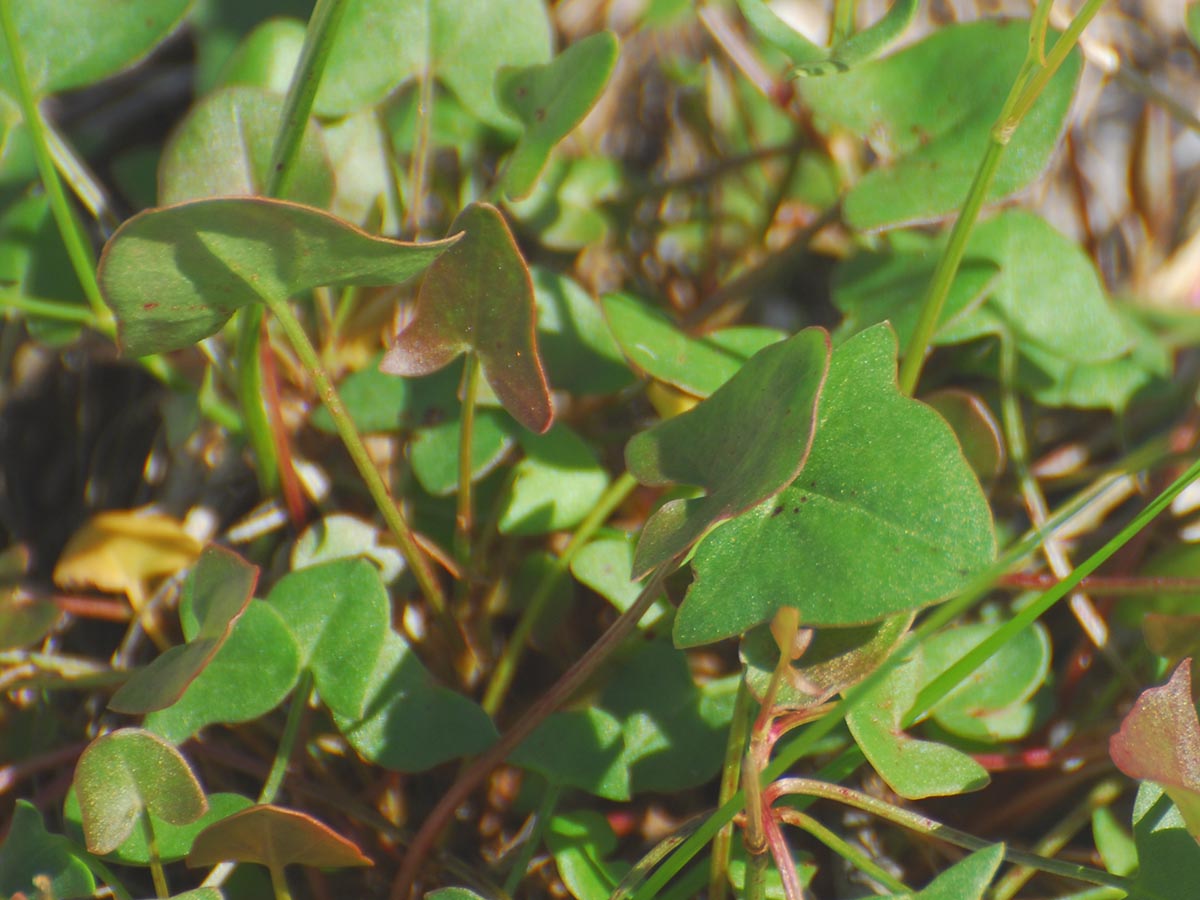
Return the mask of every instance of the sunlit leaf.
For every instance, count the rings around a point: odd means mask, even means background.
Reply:
[[[274,140],[283,112],[284,97],[259,88],[241,86],[227,88],[205,95],[190,111],[165,147],[159,169],[159,203],[164,206],[211,197],[265,195]],[[293,175],[283,199],[323,208],[328,206],[335,186],[320,129],[312,121],[306,127]]]
[[[918,43],[844,73],[796,81],[796,89],[822,129],[841,128],[869,141],[880,162],[869,169],[844,199],[846,222],[863,231],[943,217],[961,208],[999,114],[1028,50],[1028,23],[1023,20],[990,20],[945,26]],[[1056,150],[1082,64],[1078,50],[1070,54],[1011,138],[994,177],[987,199],[997,200],[1017,192],[1038,177]]]
[[[607,900],[629,869],[628,863],[608,860],[616,849],[617,840],[610,825],[599,812],[591,810],[580,810],[556,815],[551,820],[545,834],[546,845],[553,856],[564,883],[576,900]]]
[[[913,738],[903,731],[902,722],[910,711],[925,678],[924,656],[919,652],[892,671],[886,679],[847,715],[847,723],[857,743],[880,776],[896,793],[907,799],[954,795],[981,789],[990,782],[985,769],[968,755],[941,743]]]
[[[572,528],[584,519],[601,498],[609,484],[609,476],[586,443],[565,425],[557,425],[543,435],[523,433],[517,437],[526,455],[513,467],[498,525],[501,534],[531,535]]]
[[[199,819],[183,825],[174,825],[150,813],[158,859],[165,863],[183,859],[190,850],[196,835],[210,824],[253,805],[251,800],[241,795],[229,793],[215,793],[207,796],[208,809]],[[106,856],[112,861],[127,865],[148,866],[152,858],[144,830],[136,827],[122,844]],[[83,839],[82,820],[77,793],[72,789],[68,793],[63,810],[67,834],[82,843]]]
[[[555,145],[578,125],[600,96],[614,68],[618,52],[618,42],[613,32],[605,31],[590,36],[573,44],[547,64],[536,64],[499,72],[496,83],[496,95],[505,109],[520,120],[524,129],[506,164],[502,180],[502,187],[510,197],[519,198],[528,194]]]
[[[552,418],[549,390],[537,351],[534,329],[536,314],[530,273],[501,214],[489,204],[472,203],[459,214],[450,227],[450,234],[464,233],[462,239],[431,266],[422,283],[413,321],[399,334],[380,366],[388,374],[416,376],[429,374],[444,367],[466,351],[477,354],[485,378],[508,411],[531,431],[545,432]]]
[[[698,499],[669,501],[646,522],[637,548],[633,575],[640,578],[657,566],[682,556],[712,525],[736,516],[782,490],[804,466],[815,428],[816,406],[829,364],[829,337],[820,329],[808,329],[784,342],[765,348],[745,363],[725,385],[697,407],[635,436],[625,448],[628,470],[645,485],[681,484],[703,486],[707,495]]]
[[[352,0],[345,11],[314,106],[320,115],[334,117],[378,103],[406,81],[416,77],[435,78],[450,89],[477,118],[496,126],[511,125],[511,119],[502,111],[493,92],[496,73],[503,67],[547,62],[551,54],[551,31],[547,10],[539,0],[495,0],[481,5],[473,0],[439,0],[416,4],[403,0]]]
[[[9,897],[21,892],[34,897],[38,896],[33,879],[39,876],[46,877],[55,897],[73,897],[92,896],[95,889],[95,882],[90,870],[71,841],[60,835],[52,834],[45,829],[41,814],[30,802],[18,798],[8,826],[7,836],[0,846],[0,896]]]
[[[1175,804],[1159,785],[1144,781],[1139,787],[1134,805],[1132,820],[1138,865],[1135,887],[1156,900],[1192,900],[1200,875],[1200,845]]]
[[[1182,661],[1164,686],[1144,690],[1122,722],[1120,729],[1110,740],[1110,754],[1116,767],[1133,779],[1153,782],[1162,788],[1178,808],[1190,834],[1200,842],[1200,723],[1192,697],[1191,658]]]
[[[480,752],[497,738],[496,728],[481,708],[465,696],[436,683],[400,635],[389,629],[371,675],[367,690],[364,716],[358,720],[335,715],[334,719],[339,729],[363,757],[387,769],[405,772],[419,772],[449,760]]]
[[[811,451],[801,476],[782,493],[717,529],[701,543],[692,562],[696,577],[675,619],[675,643],[688,647],[736,635],[769,620],[782,605],[798,606],[801,626],[865,624],[926,606],[948,595],[990,562],[996,549],[989,506],[948,425],[929,408],[900,394],[896,385],[896,341],[889,327],[879,326],[852,337],[834,352]]]
[[[80,806],[83,830],[89,852],[106,854],[118,848],[131,834],[139,817],[147,810],[170,824],[185,825],[201,817],[208,808],[204,793],[190,767],[178,750],[158,737],[144,730],[131,728],[115,731],[96,739],[85,749],[76,766],[74,784]]]
[[[275,17],[261,22],[239,44],[221,70],[221,85],[226,86],[238,85],[259,88],[283,96],[288,90],[301,54],[306,30],[303,22],[293,18]],[[214,91],[205,96],[214,96]]]
[[[537,324],[539,349],[551,384],[576,396],[612,393],[632,383],[634,378],[614,340],[598,304],[577,282],[545,268],[533,266],[531,272],[538,312]]]
[[[220,649],[175,704],[148,714],[144,722],[148,729],[174,742],[181,742],[209,724],[252,721],[271,710],[285,699],[295,684],[300,672],[298,647],[282,617],[271,605],[261,600],[252,600]],[[189,639],[195,635],[198,623],[186,605],[180,609],[184,632]]]
[[[372,861],[361,852],[356,845],[309,815],[273,805],[256,805],[214,823],[197,836],[186,861],[189,866],[212,866],[224,861],[252,862],[277,870],[295,864],[326,868],[374,865]]]
[[[610,294],[603,298],[604,311],[615,338],[626,356],[643,372],[695,396],[707,397],[728,380],[758,351],[783,339],[786,335],[774,329],[754,326],[738,326],[695,338],[685,334],[660,311],[628,294]]]
[[[386,585],[398,579],[405,566],[402,555],[395,547],[381,542],[381,530],[372,523],[348,514],[337,513],[325,517],[309,526],[296,541],[291,554],[291,569],[298,570],[335,560],[362,557],[370,560],[378,568],[380,576]]]
[[[244,561],[231,551],[212,545],[202,553],[184,585],[184,591],[190,598],[191,609],[199,624],[195,635],[184,645],[170,648],[144,669],[137,672],[114,695],[109,704],[110,708],[120,712],[140,714],[167,707],[176,701],[215,655],[250,602],[257,581],[258,569]]]
[[[451,244],[453,240],[416,245],[370,235],[318,209],[264,198],[215,198],[143,212],[124,222],[107,244],[97,273],[105,301],[117,315],[121,347],[128,355],[139,356],[188,346],[218,331],[237,309],[270,296],[280,301],[318,286],[377,285],[399,284],[419,274]]]
[[[59,587],[72,589],[87,588],[125,594],[135,609],[140,609],[149,596],[151,585],[158,579],[175,574],[194,563],[202,551],[202,545],[186,531],[179,520],[163,514],[134,511],[115,510],[97,514],[71,538],[61,555],[54,571],[54,580]]]
[[[913,895],[904,895],[907,900],[982,900],[1003,861],[1005,848],[1004,844],[995,844],[984,849],[976,851],[944,871],[922,890]]]
[[[300,652],[300,665],[312,671],[317,690],[323,702],[336,714],[355,719],[363,715],[370,678],[390,627],[391,611],[389,599],[378,570],[372,563],[362,559],[343,559],[290,572],[277,582],[266,599],[281,615],[294,637]]]
[[[622,613],[631,607],[641,593],[642,585],[631,577],[636,541],[635,537],[629,533],[609,534],[602,533],[578,551],[572,559],[570,566],[572,573],[577,580],[610,601]],[[643,628],[652,625],[661,619],[663,614],[662,606],[656,604],[645,613],[639,623]]]

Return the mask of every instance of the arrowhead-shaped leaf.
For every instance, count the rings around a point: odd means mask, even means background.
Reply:
[[[551,424],[552,412],[549,390],[537,350],[535,332],[536,313],[530,273],[500,212],[488,204],[474,203],[466,207],[451,224],[450,234],[463,233],[461,239],[431,266],[422,283],[413,320],[399,335],[381,363],[381,371],[400,376],[426,375],[444,367],[464,352],[476,353],[484,376],[506,409],[528,429],[543,433]]]
[[[1200,723],[1192,697],[1191,658],[1182,661],[1164,686],[1144,690],[1124,720],[1118,733],[1110,739],[1110,754],[1116,767],[1131,778],[1153,782],[1161,786],[1178,808],[1191,835],[1200,842]]]
[[[190,867],[210,866],[227,861],[258,863],[276,871],[293,864],[330,868],[373,865],[372,861],[361,852],[356,845],[309,815],[273,805],[256,805],[212,824],[198,835],[187,858]]]
[[[608,81],[617,60],[618,42],[613,32],[603,31],[573,44],[549,63],[529,65],[515,70],[501,70],[496,81],[496,94],[503,106],[520,120],[525,130],[509,157],[502,181],[503,188],[510,197],[521,198],[529,193],[555,145],[580,123],[599,97]]]
[[[117,316],[123,352],[138,357],[188,346],[218,331],[237,309],[269,297],[282,300],[318,286],[375,285],[399,284],[417,275],[454,243],[454,239],[417,245],[373,236],[321,210],[288,202],[256,198],[212,198],[146,211],[124,222],[107,244],[97,273],[105,300]]]
[[[868,140],[882,164],[874,166],[848,193],[844,207],[847,222],[864,231],[946,216],[961,207],[1000,112],[1028,49],[1028,22],[1021,20],[987,20],[944,27],[929,37],[886,58],[867,63],[842,74],[797,81],[798,92],[822,129],[838,127]],[[1081,55],[1076,51],[1069,56],[1012,137],[993,180],[987,199],[997,201],[1029,185],[1043,170],[1057,147],[1081,67]]]
[[[892,671],[885,680],[848,714],[846,722],[857,743],[880,776],[896,793],[907,799],[954,795],[980,789],[988,784],[989,778],[985,769],[969,756],[945,744],[913,738],[903,731],[902,722],[910,711],[925,677],[924,655],[918,650],[913,657]]]
[[[822,329],[806,329],[788,340],[766,348],[748,360],[728,382],[695,408],[634,437],[625,448],[628,470],[642,483],[652,485],[683,484],[701,486],[707,491],[703,498],[669,501],[646,522],[636,550],[633,577],[641,578],[654,568],[682,556],[713,525],[742,513],[782,490],[804,466],[816,424],[816,408],[829,365],[829,337]]]
[[[131,728],[115,731],[94,740],[82,754],[75,770],[74,783],[81,810],[83,828],[89,851],[102,855],[117,849],[131,834],[140,815],[147,811],[172,824],[183,825],[198,819],[208,809],[204,793],[189,766],[177,749],[158,737],[144,730]]]
[[[815,440],[801,476],[778,496],[717,529],[699,545],[693,563],[696,577],[676,617],[674,634],[677,645],[692,646],[736,635],[767,621],[784,605],[799,607],[803,626],[866,624],[931,604],[953,592],[993,559],[995,542],[989,505],[949,426],[927,406],[901,395],[896,386],[896,340],[888,326],[878,326],[853,337],[835,351],[821,402]]]
[[[137,672],[113,697],[109,703],[110,709],[131,714],[142,714],[169,706],[179,699],[217,652],[251,601],[259,571],[231,551],[212,545],[204,551],[185,583],[184,592],[190,594],[191,607],[199,623],[199,631],[186,644],[170,648],[146,668]]]

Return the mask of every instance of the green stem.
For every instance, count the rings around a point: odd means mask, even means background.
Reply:
[[[549,782],[544,792],[535,815],[533,826],[502,888],[507,896],[514,896],[527,871],[535,851],[541,843],[542,836],[553,814],[562,790],[561,783]]]
[[[111,234],[120,224],[106,190],[88,166],[50,123],[44,122],[48,148],[57,171],[70,187],[73,193],[107,234]]]
[[[872,814],[885,820],[925,835],[973,851],[992,847],[994,843],[946,826],[928,817],[895,806],[850,788],[813,779],[792,777],[779,779],[770,787],[774,797],[789,794],[808,796],[831,800]],[[1134,886],[1130,880],[1095,868],[1046,858],[1006,848],[1004,857],[1009,862],[1078,881],[1119,888],[1133,893]]]
[[[851,843],[846,841],[811,817],[799,810],[783,807],[774,811],[781,821],[804,830],[869,877],[886,886],[889,890],[898,895],[911,893],[910,889],[902,882]]]
[[[567,574],[571,563],[578,553],[637,485],[636,479],[626,472],[613,482],[597,504],[578,527],[561,555],[556,558],[537,586],[532,597],[522,614],[495,667],[482,702],[483,709],[494,717],[499,712],[512,681],[529,637],[558,585]]]
[[[44,318],[96,327],[96,316],[91,308],[61,301],[36,298],[23,295],[19,290],[5,288],[0,290],[0,306]]]
[[[266,497],[277,494],[280,486],[279,463],[268,414],[265,406],[265,394],[260,349],[263,319],[263,309],[256,304],[243,308],[238,314],[235,354],[237,396],[242,415],[243,428],[256,460],[255,469],[260,490]]]
[[[456,522],[454,542],[455,556],[467,575],[463,583],[469,583],[470,577],[471,537],[473,529],[472,476],[472,448],[476,406],[476,399],[480,376],[480,365],[476,352],[467,352],[463,385],[463,397],[460,418],[460,434],[458,467],[459,477],[456,505]]]
[[[833,26],[832,24],[830,46],[835,47],[854,34],[856,26],[857,0],[835,0]]]
[[[745,750],[753,714],[752,697],[744,676],[739,681],[721,776],[718,803],[723,806],[736,794],[741,777],[742,756]],[[733,829],[731,823],[725,823],[714,838],[710,861],[708,900],[725,900],[728,886],[728,866],[732,845]]]
[[[349,4],[349,0],[318,0],[309,21],[300,57],[284,103],[280,126],[273,144],[266,193],[269,197],[283,197],[289,189],[315,98],[343,15]]]
[[[669,567],[664,566],[654,571],[637,599],[559,679],[551,688],[529,707],[495,744],[473,762],[441,798],[410,843],[392,887],[391,900],[408,900],[422,862],[457,809],[496,767],[553,712],[573,696],[635,628],[661,591]]]
[[[274,900],[292,900],[292,896],[286,880],[286,874],[282,865],[270,865],[268,867],[274,896]]]
[[[29,79],[24,54],[11,13],[11,0],[0,0],[0,25],[10,60],[22,116],[32,142],[37,166],[56,223],[73,268],[95,317],[98,329],[110,337],[116,333],[112,315],[103,300],[96,278],[94,254],[69,203],[55,167],[45,129]]]
[[[268,804],[274,802],[285,777],[302,721],[310,700],[313,686],[313,675],[311,669],[305,668],[302,673],[293,694],[284,728],[269,772],[258,799],[258,804]]]
[[[938,326],[949,291],[962,260],[969,238],[986,198],[1003,153],[1013,134],[1075,45],[1082,31],[1098,11],[1104,0],[1089,0],[1075,17],[1042,63],[1042,44],[1050,2],[1041,0],[1029,27],[1031,38],[1029,52],[990,135],[989,143],[952,230],[946,247],[939,259],[923,302],[918,323],[905,350],[899,374],[900,389],[911,396],[916,388],[927,351]]]
[[[450,616],[444,595],[426,556],[419,547],[397,504],[393,501],[378,470],[370,458],[359,434],[301,325],[286,302],[263,296],[264,300],[277,319],[298,357],[316,386],[319,396],[329,412],[336,428],[369,493],[383,516],[397,543],[425,598],[437,616],[449,625],[449,639],[462,645],[464,639]]]
[[[143,808],[138,817],[150,858],[150,867],[157,898],[163,900],[170,897],[170,893],[161,861],[156,837],[148,810]]]
[[[425,185],[427,164],[431,133],[434,102],[434,81],[430,71],[423,71],[419,78],[419,88],[417,127],[410,170],[409,222],[409,229],[414,238],[420,235],[421,228],[421,215]]]
[[[748,855],[745,872],[743,896],[745,900],[762,900],[765,896],[766,877],[768,858],[765,852]]]
[[[1009,548],[995,563],[970,582],[960,595],[934,610],[921,625],[899,644],[886,661],[847,694],[827,716],[808,727],[800,734],[783,744],[765,774],[767,780],[778,778],[839,725],[849,711],[890,673],[917,643],[929,637],[984,597],[996,579],[1034,552],[1047,535],[1051,535],[1102,495],[1113,479],[1123,477],[1126,472],[1139,470],[1165,454],[1160,442],[1152,442],[1127,456],[1126,462],[1060,507],[1041,529],[1032,530]],[[1026,617],[1027,607],[923,690],[904,726],[911,724],[973,672],[1016,633],[1036,620],[1037,614]],[[741,810],[744,800],[740,790],[698,827],[634,892],[632,900],[650,900]],[[1130,534],[1124,531],[1099,551],[1092,567],[1055,586],[1059,597],[1066,593],[1167,506],[1184,487],[1200,475],[1199,461],[1138,516]],[[1040,600],[1044,603],[1049,591]]]

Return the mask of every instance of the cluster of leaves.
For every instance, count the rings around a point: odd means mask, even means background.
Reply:
[[[47,351],[102,334],[168,386],[162,456],[177,469],[214,443],[251,462],[264,500],[282,497],[288,527],[245,540],[199,541],[172,508],[96,510],[51,561],[56,588],[124,594],[121,603],[57,595],[22,567],[20,529],[12,525],[0,606],[5,779],[45,788],[14,800],[0,852],[0,897],[170,896],[209,900],[292,895],[284,867],[299,864],[346,895],[407,897],[417,883],[442,900],[569,893],[579,900],[694,896],[799,897],[829,890],[842,857],[865,893],[928,900],[1015,896],[1037,869],[1058,894],[1184,900],[1200,871],[1200,727],[1190,689],[1200,557],[1148,523],[1196,473],[1188,472],[1132,521],[1110,498],[1132,468],[1158,483],[1192,429],[1170,430],[1191,409],[1155,317],[1110,297],[1092,258],[1040,215],[1014,202],[1051,166],[1081,76],[1082,53],[1047,28],[1048,2],[1030,19],[949,24],[895,49],[918,4],[897,0],[882,19],[857,31],[841,11],[828,48],[803,37],[760,0],[695,15],[685,4],[654,1],[622,32],[575,33],[540,0],[326,0],[244,28],[245,3],[160,0],[0,3],[0,184],[11,200],[0,214],[0,258],[15,337]],[[153,161],[155,194],[123,222],[38,103],[132,67],[185,22],[197,45],[197,97]],[[662,137],[720,164],[681,179],[604,148],[629,97],[632,46],[674,39],[686,48],[655,74],[678,106]],[[1035,854],[938,824],[905,808],[908,802],[971,794],[1012,768],[1031,797],[1048,787],[1086,795],[1062,822],[1050,802],[1034,811]],[[876,860],[805,809],[809,794],[837,800],[973,853],[939,866],[898,839]],[[1071,605],[1111,666],[1085,676],[1091,648],[1052,658],[1080,628],[1054,604],[1138,534],[1109,587],[1140,595],[1117,606],[1074,593]],[[780,267],[809,264],[818,236],[836,250],[826,309],[776,299]],[[428,853],[461,802],[502,766],[487,806],[439,856]],[[1087,465],[1062,474],[1034,459],[1117,422]],[[651,849],[654,808],[665,800],[675,817],[720,807]],[[885,803],[849,787],[865,762],[901,802]],[[112,175],[130,198],[146,188],[136,147]],[[1050,858],[1090,822],[1087,864]],[[1166,686],[1146,691],[1120,724],[1115,701],[1178,666]],[[1127,829],[1122,820],[1117,769],[1140,784]],[[111,230],[96,264],[80,208]],[[116,643],[88,617],[101,609],[129,626]],[[748,59],[786,80],[756,92]],[[726,827],[740,810],[746,846],[733,851]],[[312,488],[316,458],[336,487]],[[521,662],[532,645],[549,680]],[[698,57],[701,20],[716,40]],[[808,833],[792,851],[782,825]]]

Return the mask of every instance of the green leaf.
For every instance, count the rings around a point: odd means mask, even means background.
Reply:
[[[705,783],[717,773],[722,763],[728,720],[711,704],[706,704],[691,675],[686,656],[664,641],[647,641],[621,660],[612,679],[601,693],[600,706],[620,719],[625,744],[624,761],[629,767],[632,793],[636,794],[649,791],[671,794]]]
[[[571,572],[576,579],[608,600],[621,612],[630,608],[640,594],[643,586],[631,577],[636,541],[633,535],[623,532],[614,534],[601,534],[578,551],[570,563]],[[662,605],[656,604],[645,613],[639,623],[642,628],[650,626],[662,619],[663,611]]]
[[[753,30],[764,40],[786,55],[793,64],[797,66],[822,62],[828,57],[826,50],[810,41],[790,26],[767,6],[764,0],[737,0],[739,8]]]
[[[378,103],[411,78],[437,78],[480,120],[502,128],[513,123],[499,105],[493,91],[496,74],[503,66],[521,66],[548,61],[551,55],[551,29],[547,12],[540,0],[498,0],[481,5],[473,0],[432,0],[426,3],[412,3],[407,0],[351,0],[341,22],[316,99],[315,110],[320,116],[335,117]]]
[[[304,23],[294,18],[275,17],[262,22],[241,41],[221,71],[220,82],[222,86],[246,86],[261,89],[281,96],[287,93],[302,51],[306,30]]]
[[[214,657],[249,604],[257,582],[258,570],[230,551],[211,544],[201,555],[184,585],[186,600],[198,624],[186,644],[170,648],[145,668],[138,671],[115,693],[109,703],[110,709],[130,714],[141,714],[165,708],[176,702]]]
[[[477,354],[484,377],[511,415],[532,431],[543,432],[549,428],[553,414],[548,387],[537,350],[534,326],[536,316],[532,284],[528,269],[500,212],[488,204],[472,203],[457,216],[451,226],[451,235],[463,232],[463,238],[431,266],[422,283],[413,321],[400,333],[382,361],[381,369],[390,374],[406,376],[426,375],[444,367],[466,351]]]
[[[20,588],[15,586],[0,594],[0,651],[19,649],[38,642],[53,630],[61,617],[61,611],[53,602],[29,596]]]
[[[442,888],[426,894],[427,900],[485,900],[487,899],[471,890],[459,887],[452,887],[448,888]]]
[[[575,281],[544,268],[533,266],[531,270],[538,315],[537,327],[539,348],[551,384],[576,396],[611,394],[633,383],[634,377],[612,335],[596,301]]]
[[[0,848],[0,896],[9,897],[19,892],[36,897],[38,892],[33,882],[36,876],[48,877],[53,896],[65,898],[92,896],[95,890],[94,878],[85,862],[79,858],[79,853],[67,838],[46,831],[40,812],[27,800],[17,799],[6,837]]]
[[[986,742],[1013,741],[1025,737],[1035,724],[1036,711],[1031,700],[1049,674],[1051,650],[1049,637],[1044,627],[1039,623],[1015,636],[942,700],[930,713],[936,723],[951,733],[970,740]],[[950,628],[931,637],[924,646],[928,682],[947,669],[1000,627],[1000,623],[981,623]]]
[[[1186,18],[1186,30],[1194,45],[1200,48],[1200,3],[1194,2],[1187,5]]]
[[[1160,786],[1144,781],[1139,787],[1132,815],[1133,832],[1139,866],[1135,882],[1136,888],[1159,900],[1192,900],[1196,884],[1200,882],[1200,846],[1186,824],[1178,808]]]
[[[943,872],[922,890],[914,894],[903,895],[909,900],[982,900],[1003,860],[1005,848],[1003,844],[996,844],[971,854]]]
[[[811,452],[801,476],[778,496],[714,531],[698,547],[693,562],[695,577],[675,620],[675,644],[688,647],[736,635],[769,620],[782,605],[799,607],[803,626],[862,625],[929,605],[958,589],[994,558],[995,542],[989,506],[948,425],[925,405],[901,395],[896,386],[896,339],[888,326],[878,326],[853,337],[834,352]]]
[[[635,556],[634,577],[641,578],[652,569],[682,556],[712,525],[738,515],[782,490],[804,466],[816,423],[816,406],[829,365],[829,337],[820,329],[808,329],[785,341],[760,351],[708,399],[687,412],[635,436],[625,448],[628,469],[643,485],[687,484],[705,487],[707,496],[691,500],[672,500],[662,507],[645,523]]]
[[[96,739],[85,749],[76,766],[74,784],[81,810],[82,824],[88,851],[102,855],[114,851],[130,836],[140,815],[148,811],[173,825],[185,825],[201,817],[208,808],[204,793],[191,769],[177,749],[156,736],[141,729],[129,728],[115,731]]]
[[[956,388],[946,388],[926,395],[921,398],[941,415],[953,429],[965,456],[978,477],[983,481],[989,481],[998,477],[1004,471],[1006,460],[1006,449],[999,423],[982,398],[976,394]]]
[[[1110,754],[1116,767],[1131,778],[1153,782],[1161,787],[1177,807],[1190,834],[1200,841],[1200,724],[1193,699],[1191,677],[1191,658],[1180,663],[1165,686],[1144,690],[1122,722],[1120,729],[1110,740]],[[1142,857],[1143,869],[1153,862],[1148,858]]]
[[[175,29],[191,4],[191,0],[128,0],[116,5],[107,0],[41,0],[12,4],[12,16],[21,45],[33,93],[38,97],[94,83],[132,65],[146,55]],[[5,49],[0,49],[0,89],[11,97],[16,91],[11,61]]]
[[[940,28],[929,37],[882,60],[873,61],[840,75],[798,81],[796,89],[823,131],[839,127],[869,141],[880,161],[847,194],[844,206],[845,220],[862,231],[943,217],[960,209],[990,138],[990,134],[1029,47],[1027,21],[985,20]],[[988,194],[988,201],[1000,200],[1022,189],[1038,177],[1056,150],[1081,67],[1081,57],[1076,49],[1052,79],[1009,142]]]
[[[1138,858],[1136,845],[1131,834],[1119,824],[1111,807],[1104,806],[1094,810],[1092,814],[1092,832],[1096,848],[1107,870],[1114,874],[1124,876],[1134,875],[1138,868]]]
[[[435,683],[403,638],[389,629],[370,678],[363,717],[355,720],[334,714],[336,726],[361,755],[370,761],[393,771],[419,772],[449,760],[480,752],[496,739],[497,733],[490,719],[477,705],[467,698]]]
[[[363,433],[394,432],[399,428],[401,416],[409,406],[410,380],[393,377],[377,370],[381,356],[376,356],[363,369],[350,373],[338,385],[338,392],[357,429]],[[332,435],[337,433],[332,417],[325,406],[321,405],[312,411],[309,421],[321,432]]]
[[[606,204],[619,198],[625,187],[626,176],[620,162],[606,157],[593,156],[573,159],[553,157],[529,196],[519,201],[508,202],[507,206],[525,230],[535,235],[541,246],[566,252],[577,251],[589,246],[606,244],[613,223]]]
[[[552,855],[565,885],[576,900],[607,900],[630,868],[625,862],[606,860],[616,850],[617,839],[607,820],[598,812],[590,810],[579,810],[553,816],[545,834],[545,842]]]
[[[405,566],[404,558],[395,547],[380,542],[381,530],[372,523],[348,514],[332,514],[313,523],[300,535],[292,549],[290,561],[292,570],[298,570],[332,561],[362,557],[374,563],[384,583],[389,585],[398,578]]]
[[[1033,347],[1052,357],[1079,362],[1098,362],[1115,359],[1132,346],[1124,324],[1109,301],[1094,265],[1080,247],[1040,217],[1022,210],[1008,210],[977,226],[967,249],[974,258],[989,260],[999,266],[999,274],[990,287],[988,307],[1001,316],[1023,354]]]
[[[260,600],[252,600],[219,651],[176,703],[169,707],[150,713],[145,720],[146,728],[174,742],[181,742],[211,723],[231,724],[257,719],[280,703],[294,687],[300,671],[299,649],[281,615],[269,604]],[[180,610],[185,633],[190,638],[195,630],[194,620],[186,607]]]
[[[377,568],[369,561],[361,559],[343,559],[290,572],[276,583],[267,600],[283,618],[299,649],[300,665],[312,671],[317,691],[328,708],[337,715],[356,720],[363,715],[370,679],[390,628],[391,608],[389,598]]]
[[[318,286],[399,284],[417,275],[453,243],[454,239],[417,245],[372,236],[317,209],[261,198],[216,198],[143,212],[124,222],[107,244],[97,273],[105,300],[117,315],[122,348],[128,355],[140,356],[189,346],[219,330],[237,309],[270,296],[280,301]]]
[[[518,198],[528,195],[556,144],[577,126],[596,102],[610,78],[618,56],[618,40],[612,32],[604,31],[585,38],[572,45],[547,64],[527,65],[517,69],[502,69],[496,77],[496,95],[502,107],[522,123],[524,131],[509,157],[501,181],[501,187],[509,197]]]
[[[159,203],[164,206],[212,197],[265,195],[273,145],[283,111],[284,98],[260,88],[238,86],[219,90],[204,97],[193,107],[165,147],[159,168]],[[285,199],[322,208],[327,207],[333,194],[334,182],[320,128],[311,120],[307,125]]]
[[[159,861],[165,863],[184,859],[190,850],[197,834],[210,824],[253,805],[253,801],[241,795],[230,793],[217,793],[207,796],[208,809],[199,819],[183,825],[174,825],[150,813]],[[107,855],[107,859],[124,865],[143,866],[151,865],[151,856],[144,831],[136,827],[123,843]],[[72,788],[64,803],[64,816],[67,834],[79,842],[83,842],[82,818],[77,794]]]
[[[620,801],[630,799],[630,771],[625,757],[621,723],[610,713],[595,707],[552,714],[509,755],[508,762],[539,773],[553,783],[576,787],[609,800]]]
[[[922,684],[926,681],[924,655],[918,652],[896,668],[847,715],[847,723],[857,743],[880,777],[900,796],[912,800],[935,796],[955,795],[981,789],[990,782],[985,769],[969,756],[944,744],[912,738],[902,730],[902,722],[910,711]]]
[[[692,337],[684,333],[662,312],[628,294],[609,294],[602,299],[604,311],[615,338],[626,356],[643,372],[695,396],[708,397],[727,381],[758,351],[783,339],[784,335],[775,329],[751,326],[734,327],[700,337]]]
[[[513,469],[504,497],[498,527],[501,534],[534,535],[572,528],[584,519],[602,497],[609,484],[609,476],[586,443],[565,425],[557,425],[543,435],[523,433],[517,436],[526,456]]]
[[[810,643],[800,658],[790,663],[793,677],[785,680],[777,689],[775,704],[783,709],[808,707],[856,684],[882,664],[911,625],[913,614],[902,614],[868,625],[853,627],[828,627],[815,630]],[[741,641],[739,653],[745,668],[745,678],[752,695],[762,702],[780,655],[778,646],[767,625],[748,631]]]
[[[186,860],[189,867],[210,866],[227,861],[258,863],[276,871],[293,864],[330,868],[374,865],[354,844],[311,816],[300,812],[271,805],[256,805],[214,823],[199,834]]]
[[[417,480],[426,491],[435,496],[448,496],[455,493],[459,486],[458,455],[461,438],[461,418],[457,414],[448,420],[417,430],[409,447],[409,460]],[[515,442],[513,432],[515,427],[508,416],[496,409],[483,408],[476,411],[471,444],[471,482],[476,482],[493,472],[507,457]],[[384,375],[393,380],[399,380],[390,375]]]

